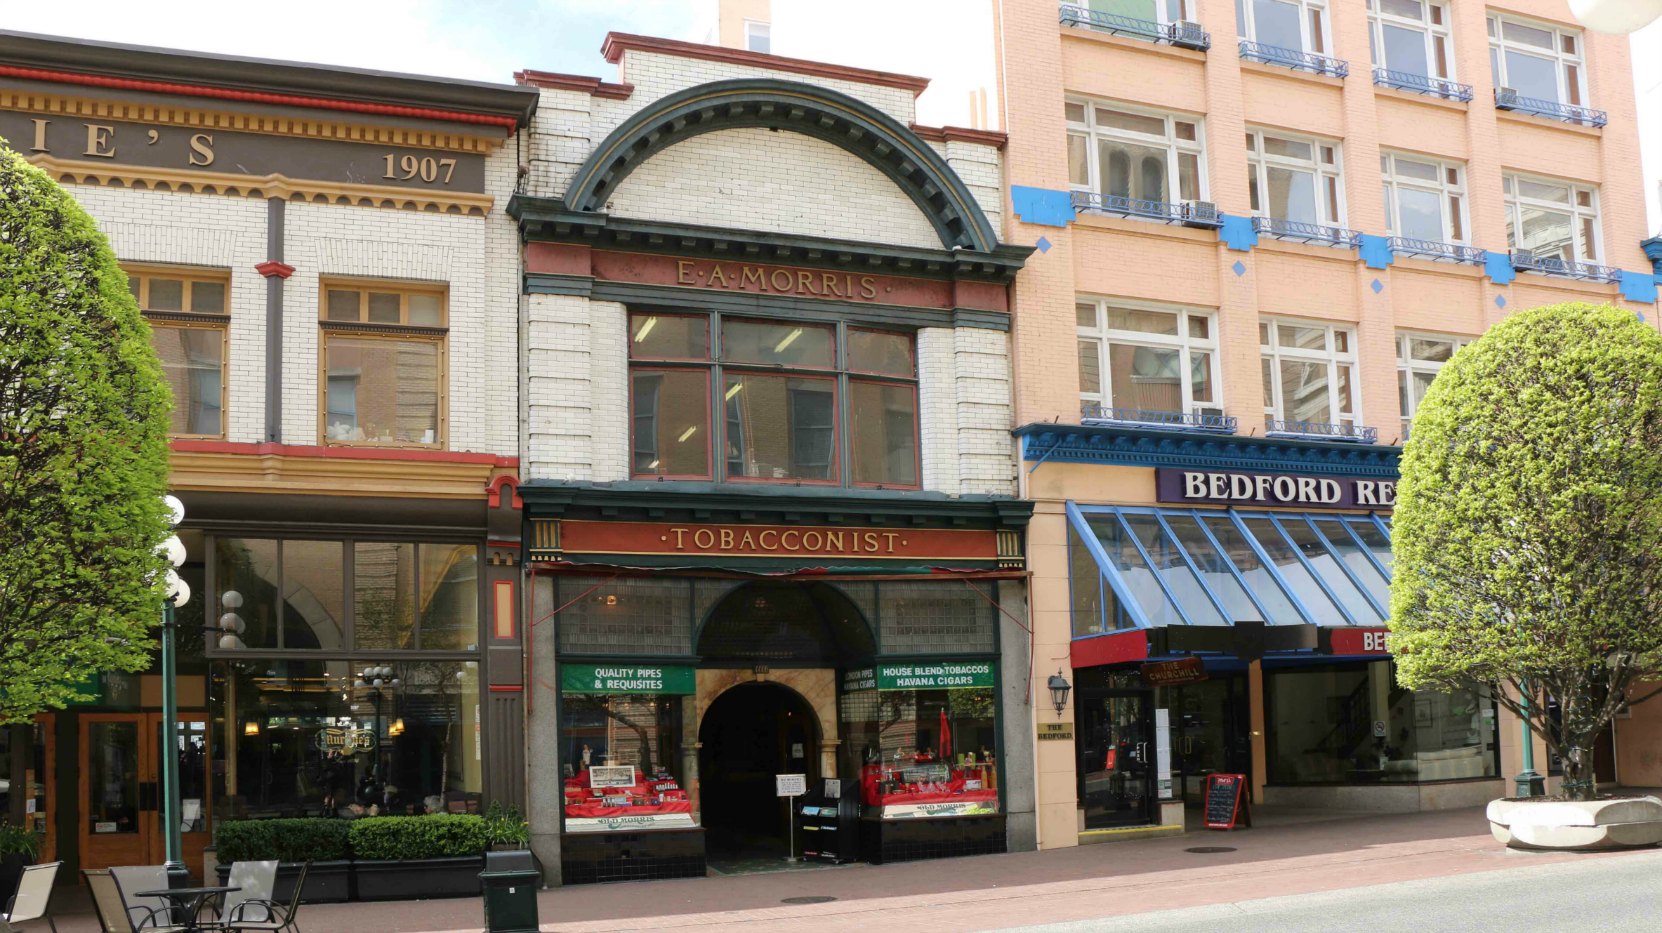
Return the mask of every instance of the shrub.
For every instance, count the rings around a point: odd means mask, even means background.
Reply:
[[[406,860],[479,855],[484,852],[491,839],[485,820],[481,816],[462,814],[437,814],[422,816],[396,816],[363,818],[350,822],[349,839],[352,851],[357,858],[369,860]]]
[[[238,861],[276,860],[282,862],[324,861],[348,858],[348,831],[351,824],[346,820],[318,818],[225,821],[219,824],[217,832],[217,856],[222,865]]]
[[[17,826],[0,819],[0,856],[15,855],[23,855],[32,860],[38,853],[39,836],[25,826]]]
[[[498,802],[492,801],[484,817],[490,845],[526,848],[529,844],[529,826],[518,809],[512,806],[504,807]]]

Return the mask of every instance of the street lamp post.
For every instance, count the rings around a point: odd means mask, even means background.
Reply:
[[[1545,794],[1543,777],[1534,769],[1533,738],[1529,722],[1530,699],[1526,683],[1521,698],[1521,710],[1524,715],[1520,718],[1522,763],[1522,769],[1515,779],[1517,797],[1541,796]]]
[[[176,609],[189,601],[190,588],[177,574],[176,568],[184,563],[185,550],[177,535],[172,535],[159,546],[173,566],[166,571],[166,592],[162,609],[161,653],[163,714],[162,719],[162,815],[165,845],[165,870],[171,887],[181,887],[188,882],[189,873],[182,859],[180,787],[178,774],[179,752],[176,671]],[[175,528],[184,518],[184,507],[176,497],[166,496],[164,500],[169,510],[169,525]]]

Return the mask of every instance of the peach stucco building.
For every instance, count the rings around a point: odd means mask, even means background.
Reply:
[[[1073,688],[1060,712],[1040,706],[1036,769],[1040,845],[1053,847],[1181,827],[1212,773],[1242,773],[1256,801],[1398,810],[1463,805],[1496,796],[1518,769],[1518,728],[1483,696],[1417,695],[1395,688],[1383,635],[1394,467],[1418,400],[1443,359],[1509,312],[1569,300],[1618,303],[1655,323],[1656,281],[1639,243],[1646,235],[1628,40],[1578,29],[1564,0],[1089,0],[1080,4],[997,0],[1001,110],[1008,135],[1005,240],[1038,246],[1014,288],[1015,400],[1023,494],[1036,502],[1029,543],[1037,663]],[[1620,720],[1602,778],[1638,784],[1662,781],[1657,755],[1635,739],[1641,720]]]

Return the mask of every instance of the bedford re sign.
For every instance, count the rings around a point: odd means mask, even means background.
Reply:
[[[997,559],[996,531],[987,530],[861,528],[785,525],[749,525],[561,520],[559,533],[560,549],[567,553],[645,555],[691,555],[757,558],[833,558],[867,560],[993,560]]]
[[[1328,509],[1391,509],[1395,504],[1396,482],[1392,480],[1365,479],[1249,472],[1156,468],[1157,499],[1161,502],[1280,506]]]
[[[1389,630],[1381,628],[1362,628],[1332,627],[1329,633],[1331,655],[1388,655],[1390,651],[1388,643]]]

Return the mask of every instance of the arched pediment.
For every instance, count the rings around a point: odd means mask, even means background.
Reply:
[[[572,210],[598,213],[628,175],[660,151],[694,136],[724,129],[764,127],[805,134],[835,144],[886,174],[919,208],[937,232],[944,247],[989,252],[998,244],[996,234],[978,204],[944,159],[913,132],[880,110],[841,92],[806,84],[769,79],[736,79],[695,86],[657,100],[619,125],[582,164],[567,189],[565,203]]]

